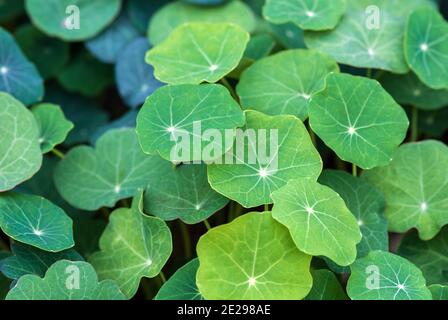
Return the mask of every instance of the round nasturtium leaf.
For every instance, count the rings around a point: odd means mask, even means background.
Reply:
[[[448,286],[444,286],[436,284],[437,285],[432,285],[427,288],[431,291],[431,292],[433,300],[448,300]]]
[[[448,89],[448,23],[436,9],[424,8],[413,12],[409,17],[406,28],[405,37],[405,54],[406,60],[411,68],[426,85],[434,89]]]
[[[184,164],[177,166],[166,160],[157,171],[153,171],[151,175],[148,179],[148,184],[145,194],[145,211],[146,211],[164,220],[169,220],[179,219],[188,224],[196,224],[208,218],[216,212],[226,206],[229,200],[216,192],[210,186],[207,179],[207,169],[205,164]]]
[[[20,278],[13,288],[11,289],[6,298],[8,300],[125,300],[124,296],[120,291],[116,283],[110,280],[98,282],[98,278],[93,267],[89,264],[81,261],[75,262],[64,260],[60,260],[51,266],[46,273],[44,278],[34,275],[26,275]]]
[[[349,300],[341,285],[334,273],[325,269],[320,270],[314,270],[311,272],[313,279],[313,286],[306,298],[306,300]]]
[[[254,61],[262,58],[268,56],[275,47],[276,43],[272,36],[268,33],[262,33],[253,35],[247,45],[246,50],[244,54],[244,57]]]
[[[448,172],[445,167],[448,162],[448,147],[441,142],[429,140],[422,142],[405,144],[399,148],[389,166],[378,168],[364,173],[363,177],[382,191],[386,198],[386,209],[385,214],[389,224],[389,231],[403,233],[412,228],[417,228],[421,239],[426,240],[433,238],[448,221],[446,213],[448,209]]]
[[[245,30],[235,24],[221,23],[190,23],[182,25],[173,31],[165,41],[149,51],[146,56],[146,62],[154,66],[156,78],[163,82],[171,84],[197,84],[204,82],[215,83],[237,67],[244,54],[250,36]]]
[[[231,23],[239,26],[248,32],[252,32],[255,27],[255,19],[254,15],[248,6],[241,1],[231,1],[225,5],[206,7],[201,7],[176,1],[168,4],[158,11],[151,19],[148,31],[149,42],[153,45],[157,45],[164,41],[175,29],[183,24],[195,22],[206,23]]]
[[[292,23],[280,24],[282,25],[271,24],[270,27],[271,31],[279,44],[280,44],[284,47],[289,49],[293,49],[306,48],[304,41],[304,31]]]
[[[325,77],[332,72],[338,72],[339,68],[337,64],[334,60],[323,54],[312,50],[303,50],[299,49],[295,50],[284,51],[256,62],[250,67],[244,71],[237,87],[237,92],[241,100],[243,108],[256,110],[269,115],[289,114],[294,115],[303,120],[307,118],[309,104],[312,97],[315,93],[325,88]]]
[[[228,198],[236,201],[247,208],[272,203],[271,193],[286,184],[288,180],[303,177],[317,179],[322,169],[322,161],[319,154],[312,143],[305,126],[300,120],[292,116],[268,116],[255,111],[246,111],[246,126],[241,130],[237,130],[237,135],[233,146],[220,162],[208,165],[208,177],[211,187]]]
[[[91,38],[96,35],[110,23],[119,13],[121,6],[121,0],[97,0],[93,1],[89,0],[26,0],[26,9],[34,25],[50,36],[60,38],[66,41],[79,41]]]
[[[422,6],[432,7],[433,3],[427,0],[347,0],[347,10],[340,23],[332,31],[310,32],[305,32],[305,41],[308,47],[322,51],[330,55],[340,63],[361,68],[370,68],[386,70],[396,73],[405,73],[410,69],[406,63],[403,50],[403,42],[406,19],[413,10]]]
[[[199,261],[197,258],[192,260],[177,270],[160,289],[155,298],[155,300],[204,300],[200,293],[197,287],[196,283],[196,279],[197,271],[199,267]]]
[[[55,146],[64,142],[68,134],[74,127],[73,123],[65,118],[65,115],[59,106],[52,104],[44,103],[33,107],[31,110],[35,118],[38,125],[40,134],[39,141],[43,153],[51,152]]]
[[[311,257],[298,250],[291,239],[287,229],[275,221],[269,212],[253,212],[244,215],[227,224],[212,229],[200,238],[197,247],[198,256],[200,263],[197,275],[197,285],[202,296],[208,300],[222,299],[227,300],[274,300],[278,299],[291,300],[303,299],[308,293],[312,286],[312,278],[309,270]]]
[[[406,137],[409,121],[405,112],[381,86],[377,81],[361,77],[344,74],[333,74],[327,76],[325,89],[317,94],[312,98],[309,112],[311,128],[342,160],[350,162],[364,169],[368,169],[386,165],[391,161],[393,154]]]
[[[414,73],[409,73],[405,75],[397,75],[388,73],[382,76],[379,80],[382,85],[394,98],[398,103],[417,107],[417,108],[425,110],[434,110],[442,108],[448,105],[448,89],[438,90],[431,89],[421,82]]]
[[[204,85],[186,85],[164,86],[155,91],[146,101],[138,115],[136,131],[143,151],[149,154],[159,153],[165,159],[175,162],[208,161],[214,160],[222,155],[231,147],[233,140],[225,141],[227,131],[234,132],[235,128],[243,126],[245,122],[245,117],[239,106],[224,86],[212,84]]]
[[[41,100],[44,94],[43,81],[36,68],[33,64],[29,62],[22,52],[12,36],[0,26],[0,91],[9,93],[24,104],[29,105]]]
[[[0,92],[0,192],[6,191],[12,189],[19,184],[33,176],[39,169],[42,163],[42,156],[39,141],[39,130],[35,119],[32,114],[24,105],[7,93]]]
[[[100,279],[111,279],[115,281],[127,298],[132,298],[138,289],[140,281],[142,277],[147,277],[151,278],[157,276],[167,261],[172,251],[172,240],[170,231],[165,222],[158,218],[144,215],[143,210],[143,195],[140,190],[134,200],[131,208],[121,208],[114,211],[109,218],[109,223],[102,235],[99,243],[100,247],[100,251],[92,255],[89,260],[95,268]]]
[[[344,201],[347,207],[355,217],[362,235],[362,239],[357,246],[357,259],[366,256],[370,251],[379,250],[387,251],[389,247],[388,241],[387,222],[383,215],[385,204],[385,200],[383,194],[376,188],[363,179],[354,177],[343,171],[329,170],[325,170],[319,178],[319,183],[328,186],[338,193]]]
[[[312,179],[298,179],[290,181],[283,187],[272,193],[274,204],[272,211],[273,218],[288,228],[296,245],[301,251],[314,256],[326,256],[340,266],[350,265],[355,260],[357,253],[356,245],[361,241],[362,236],[356,219],[347,207],[343,199],[333,190],[316,182]]]
[[[64,66],[68,61],[70,57],[69,54],[69,45],[66,43],[57,39],[49,37],[42,33],[36,28],[30,24],[26,24],[18,29],[15,34],[15,38],[26,56],[35,64],[41,76],[45,79],[55,76]]]
[[[406,235],[400,244],[398,250],[398,254],[412,262],[421,269],[426,279],[428,284],[448,283],[448,241],[447,243],[448,235],[448,228],[444,228],[436,237],[429,241],[420,240],[416,232]]]
[[[0,200],[0,227],[8,236],[17,241],[25,243],[46,251],[57,252],[73,247],[72,221],[63,210],[44,198],[38,196],[9,192],[1,195]]]
[[[154,13],[158,11],[161,7],[170,2],[172,0],[153,0],[149,1],[145,0],[127,0],[126,3],[126,11],[131,21],[137,30],[142,34],[147,32],[149,23],[152,18]]]
[[[292,22],[304,30],[331,30],[338,24],[346,9],[346,0],[267,0],[265,5],[263,8],[263,15],[267,20],[277,24]]]
[[[431,293],[426,286],[426,281],[421,272],[417,267],[407,260],[391,253],[382,251],[372,251],[369,255],[356,261],[351,267],[351,275],[348,281],[347,290],[349,297],[353,300],[432,300]]]
[[[74,250],[70,249],[54,253],[45,251],[17,242],[11,244],[11,250],[13,255],[2,260],[0,260],[0,271],[7,277],[14,280],[18,279],[24,275],[31,274],[43,277],[50,266],[54,263],[60,260],[79,261],[85,260]]]
[[[76,208],[94,211],[104,206],[113,207],[117,201],[133,196],[139,188],[144,188],[148,182],[148,178],[153,170],[157,170],[161,162],[160,158],[156,156],[149,156],[141,152],[134,129],[117,129],[106,132],[97,142],[95,149],[87,146],[81,146],[71,149],[55,169],[54,178],[57,189],[64,199]]]
[[[128,106],[132,108],[136,108],[142,105],[148,96],[154,92],[158,88],[164,84],[160,82],[154,77],[154,71],[153,67],[145,62],[144,59],[146,53],[150,48],[147,39],[140,37],[128,44],[118,56],[117,62],[115,66],[115,79],[120,95],[125,101]]]

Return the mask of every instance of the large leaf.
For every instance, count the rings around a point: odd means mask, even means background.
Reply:
[[[308,117],[308,109],[310,100],[315,93],[324,89],[325,84],[324,78],[331,72],[338,72],[339,68],[335,61],[327,56],[316,51],[304,50],[292,50],[281,52],[275,55],[268,57],[257,62],[243,72],[239,83],[237,87],[237,91],[244,109],[253,109],[269,115],[289,114],[294,115],[303,120]]]
[[[302,299],[308,294],[312,285],[312,279],[309,270],[311,257],[299,251],[294,244],[285,228],[273,220],[269,212],[260,213],[254,212],[244,215],[227,224],[212,229],[202,236],[197,246],[197,250],[200,263],[197,275],[197,284],[201,294],[207,299],[269,300],[280,299]]]
[[[205,81],[211,83],[216,82],[235,69],[243,56],[247,44],[249,40],[249,34],[239,26],[232,24],[221,23],[217,24],[211,23],[189,23],[180,26],[162,43],[150,50],[146,56],[146,62],[154,66],[156,78],[163,82],[171,84],[198,84]],[[214,37],[209,37],[211,33]]]
[[[100,279],[110,279],[115,280],[120,287],[121,291],[130,299],[136,292],[142,277],[154,277],[158,275],[168,259],[172,250],[172,243],[170,231],[166,223],[158,218],[147,216],[143,214],[143,196],[141,191],[133,201],[132,209],[124,208],[118,209],[112,213],[109,219],[109,223],[101,237],[100,242],[100,251],[92,255],[89,259],[97,272]]]
[[[177,1],[166,5],[154,15],[150,22],[148,33],[149,41],[154,45],[160,44],[179,26],[186,23],[197,22],[208,22],[213,23],[217,22],[224,23],[232,23],[237,25],[251,33],[255,27],[255,18],[249,7],[241,1],[231,1],[224,5],[220,6],[200,7],[187,4]]]
[[[11,35],[0,26],[0,91],[8,92],[27,106],[42,99],[44,92],[43,81],[35,66],[27,60]]]
[[[118,15],[121,5],[121,0],[97,0],[93,1],[87,0],[26,0],[26,9],[34,25],[50,36],[57,37],[67,41],[76,41],[85,40],[96,35],[111,22]]]
[[[313,256],[320,255],[328,257],[340,266],[350,265],[355,260],[357,253],[356,245],[361,241],[362,236],[357,221],[340,196],[330,188],[319,184],[311,179],[299,179],[291,181],[283,187],[272,193],[274,204],[272,211],[273,217],[288,228],[297,247],[302,251]]]
[[[113,207],[117,201],[133,196],[139,188],[144,188],[148,182],[148,178],[153,170],[157,170],[162,160],[158,157],[145,155],[141,150],[134,129],[118,129],[109,131],[97,141],[95,149],[87,146],[81,146],[71,149],[64,159],[60,162],[55,171],[54,177],[57,189],[66,201],[75,207],[86,210],[95,210],[104,206]]]
[[[356,261],[351,267],[352,272],[348,282],[347,289],[349,297],[353,300],[432,300],[431,292],[427,289],[425,279],[419,269],[407,260],[388,252],[378,251],[372,251],[369,255]]]
[[[441,142],[433,141],[426,141],[419,143],[412,143],[401,146],[396,153],[393,160],[389,166],[379,168],[366,172],[363,176],[382,191],[386,197],[386,208],[385,215],[388,220],[390,231],[403,233],[412,228],[417,228],[421,239],[426,240],[433,238],[448,221],[446,213],[448,209],[448,172],[445,167],[448,162],[448,147]]]
[[[313,145],[305,127],[300,120],[292,116],[268,116],[255,111],[246,111],[246,127],[239,131],[233,147],[224,157],[220,164],[215,163],[208,167],[208,177],[211,187],[226,197],[238,202],[245,207],[254,207],[259,205],[272,203],[271,193],[286,184],[288,180],[298,178],[310,178],[317,179],[322,169],[322,161],[317,151]],[[240,155],[243,149],[243,157]]]
[[[11,192],[0,195],[0,227],[4,233],[13,239],[36,247],[46,251],[57,252],[73,247],[74,243],[72,229],[72,220],[67,216],[63,210],[42,197]]]
[[[150,154],[159,153],[163,158],[173,161],[209,161],[218,158],[230,148],[233,140],[228,143],[221,141],[225,134],[226,130],[231,130],[244,125],[244,115],[239,106],[231,96],[227,89],[220,85],[209,84],[205,85],[181,85],[160,87],[147,100],[139,113],[137,120],[137,132],[143,151]],[[211,141],[206,132],[213,130],[213,135],[218,135],[222,138]]]
[[[405,112],[381,86],[377,81],[345,74],[329,74],[326,79],[326,88],[313,97],[310,108],[310,124],[313,130],[341,159],[352,163],[365,169],[386,165],[391,161],[393,154],[406,136],[409,121]]]
[[[17,185],[33,176],[40,168],[42,161],[42,156],[39,144],[39,132],[37,124],[31,112],[21,103],[7,93],[0,92],[0,192],[12,189]]]
[[[16,284],[7,295],[6,300],[125,300],[124,296],[120,291],[116,283],[110,280],[98,282],[98,278],[92,266],[85,262],[73,262],[65,260],[60,260],[51,266],[46,273],[44,278],[34,275],[26,275],[20,278]]]
[[[346,0],[267,0],[263,10],[263,14],[266,19],[274,23],[279,24],[290,22],[294,23],[304,30],[329,30],[334,28],[338,24],[346,9]]]
[[[347,300],[348,298],[341,285],[335,275],[335,274],[328,270],[323,269],[321,270],[316,270],[312,271],[313,282],[313,286],[306,298],[306,300]]]

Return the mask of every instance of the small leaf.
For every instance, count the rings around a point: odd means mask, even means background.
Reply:
[[[313,286],[309,294],[307,295],[306,300],[349,300],[341,285],[335,275],[335,274],[328,270],[323,269],[321,270],[315,270],[311,272],[313,279]]]
[[[274,48],[276,43],[270,34],[266,33],[260,33],[262,34],[253,35],[247,45],[246,50],[243,57],[253,60],[258,60],[269,55]]]
[[[306,48],[304,41],[304,31],[292,23],[287,23],[279,25],[275,24],[270,24],[270,28],[276,39],[282,46],[288,49],[302,49]]]
[[[311,257],[297,250],[286,229],[274,220],[269,212],[252,212],[244,215],[227,224],[212,229],[200,238],[197,248],[200,263],[197,276],[197,284],[201,293],[205,299],[258,300],[291,299],[302,299],[308,294],[312,285],[312,279],[309,270]]]
[[[250,37],[248,33],[238,26],[233,24],[195,23],[191,23],[182,25],[172,32],[170,36],[162,43],[149,51],[146,56],[146,62],[154,66],[156,78],[163,82],[171,84],[198,84],[205,81],[211,83],[216,82],[235,69],[242,58]],[[209,36],[213,33],[213,37]]]
[[[448,300],[448,286],[436,285],[432,285],[427,288],[431,291],[431,293],[434,301],[435,300]]]

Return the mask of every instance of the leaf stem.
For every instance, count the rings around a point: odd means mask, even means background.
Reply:
[[[52,148],[52,153],[54,154],[61,159],[64,159],[65,155],[64,153],[60,151],[56,148],[54,148],[53,150]]]
[[[352,175],[355,177],[357,177],[358,173],[358,170],[356,165],[354,164],[352,164]]]
[[[166,281],[166,278],[163,272],[164,271],[160,271],[159,276],[162,282],[163,285]]]
[[[264,204],[264,211],[270,211],[269,204]]]
[[[418,109],[414,106],[412,107],[411,132],[411,142],[416,142],[418,138]]]
[[[238,101],[239,101],[239,98],[236,93],[232,86],[230,84],[224,76],[220,81],[230,92],[230,93],[235,100]]]
[[[366,72],[366,77],[368,78],[372,78],[372,69],[370,68],[368,68]]]
[[[186,224],[179,220],[180,227],[182,235],[184,247],[184,251],[186,258],[191,258],[192,256],[192,248],[190,235],[187,227]]]
[[[206,218],[203,222],[207,229],[207,230],[211,230],[212,228],[210,224]]]

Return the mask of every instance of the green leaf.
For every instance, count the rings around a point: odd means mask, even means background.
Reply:
[[[81,209],[94,211],[104,206],[113,207],[117,201],[133,196],[138,189],[146,186],[152,171],[157,171],[162,162],[160,157],[147,155],[142,152],[138,143],[134,129],[118,129],[109,131],[97,140],[95,149],[87,146],[80,146],[72,149],[59,164],[55,171],[54,178],[56,186],[63,198],[73,206]]]
[[[442,137],[448,129],[448,122],[444,119],[448,119],[448,108],[444,107],[443,109],[439,109],[434,111],[418,111],[418,127],[422,132],[427,133],[431,137]]]
[[[335,274],[328,270],[323,269],[321,270],[315,270],[311,272],[313,279],[313,286],[309,294],[307,295],[306,300],[349,300],[341,285],[335,275]]]
[[[338,24],[346,9],[346,0],[267,0],[265,5],[263,8],[263,15],[267,20],[277,24],[292,22],[304,30],[331,30]]]
[[[404,57],[403,44],[405,25],[407,17],[413,10],[422,6],[432,6],[432,2],[425,0],[399,0],[395,1],[385,0],[347,0],[347,11],[335,30],[319,32],[305,32],[305,42],[309,48],[316,49],[329,54],[340,63],[362,68],[372,68],[385,70],[397,73],[406,73],[409,69]]]
[[[244,115],[239,106],[233,99],[227,89],[220,85],[187,85],[165,86],[158,89],[148,98],[138,115],[137,122],[137,133],[143,151],[149,154],[159,153],[165,159],[172,161],[209,161],[218,158],[230,148],[232,143],[222,143],[221,139],[210,141],[203,132],[210,130],[224,138],[227,129],[231,130],[244,125]],[[200,147],[195,148],[194,143]]]
[[[153,65],[155,77],[160,81],[171,84],[197,84],[204,82],[215,83],[237,67],[244,53],[250,37],[246,31],[237,25],[222,23],[217,24],[213,23],[189,23],[182,25],[172,32],[168,38],[162,43],[150,50],[146,56],[146,62]],[[213,37],[209,36],[213,33]]]
[[[381,86],[377,81],[345,74],[329,74],[326,79],[326,88],[313,97],[310,108],[310,124],[314,132],[343,160],[354,164],[364,169],[370,169],[374,167],[387,165],[392,159],[393,154],[405,138],[409,123],[406,113]]]
[[[233,147],[219,164],[211,164],[208,168],[208,177],[211,187],[228,198],[236,201],[247,208],[272,203],[271,193],[286,184],[290,179],[301,178],[310,178],[317,179],[322,169],[322,161],[317,151],[313,145],[306,129],[302,122],[294,116],[268,116],[255,111],[246,111],[246,126],[238,134]],[[244,149],[244,159],[240,155],[240,149]],[[262,143],[256,149],[257,141]]]
[[[0,272],[0,300],[4,300],[10,288],[11,282],[11,280],[6,277]],[[4,251],[0,251],[0,266],[2,262],[2,261],[11,255],[9,254],[11,253]],[[1,8],[1,4],[0,6]]]
[[[214,191],[210,186],[207,179],[207,170],[205,164],[183,164],[176,167],[171,162],[167,161],[156,171],[153,171],[151,177],[148,179],[149,183],[145,193],[145,210],[150,213],[164,220],[170,221],[179,218],[184,222],[190,224],[196,224],[208,218],[216,212],[226,206],[229,200]]]
[[[16,242],[11,244],[11,248],[13,255],[0,261],[0,269],[3,274],[9,278],[15,280],[25,275],[30,274],[36,275],[40,277],[44,276],[48,268],[54,263],[60,260],[79,261],[83,261],[83,259],[75,250],[70,249],[55,253],[46,252],[33,247]]]
[[[448,245],[447,241],[448,237],[448,228],[444,228],[436,237],[429,241],[424,241],[420,240],[416,232],[411,233],[405,236],[398,249],[398,254],[409,260],[421,269],[426,279],[428,284],[448,283]]]
[[[33,176],[39,169],[42,163],[42,155],[39,144],[39,132],[37,124],[32,114],[24,105],[7,93],[0,92],[0,192],[6,191],[12,189],[19,184]]]
[[[160,289],[154,300],[204,300],[200,293],[197,287],[196,282],[196,277],[197,271],[199,267],[199,259],[193,259],[182,267],[177,270],[170,278]]]
[[[382,193],[376,188],[362,179],[354,177],[346,172],[333,170],[325,170],[319,179],[320,183],[331,188],[341,196],[350,212],[355,216],[362,235],[362,239],[357,246],[357,258],[361,258],[367,255],[370,251],[379,250],[387,251],[389,247],[388,241],[387,222],[383,215],[385,204],[385,199]]]
[[[244,109],[253,109],[269,115],[291,114],[296,116],[303,120],[307,118],[310,100],[315,93],[325,88],[325,77],[331,72],[338,72],[339,68],[335,61],[327,56],[316,51],[304,50],[294,50],[284,51],[256,62],[243,73],[240,81],[237,87],[237,91]]]
[[[5,22],[21,14],[24,10],[24,0],[15,0],[11,1],[1,1],[0,4],[0,22]]]
[[[412,228],[417,228],[421,239],[426,240],[433,238],[448,221],[446,213],[448,209],[448,172],[445,167],[448,162],[448,147],[441,142],[428,140],[423,142],[405,144],[399,148],[389,166],[378,168],[367,172],[362,176],[373,184],[386,195],[386,209],[385,214],[389,224],[389,231],[402,233]]]
[[[439,109],[448,105],[448,90],[435,90],[428,87],[420,81],[416,75],[412,73],[409,73],[405,75],[396,75],[388,73],[379,79],[382,85],[394,98],[398,103],[414,106],[424,110],[432,110]]]
[[[229,3],[219,6],[202,7],[177,1],[166,5],[155,14],[150,21],[148,32],[149,42],[154,45],[157,45],[164,41],[176,28],[185,23],[198,22],[213,23],[217,22],[224,23],[231,23],[239,26],[248,32],[252,32],[255,27],[255,16],[247,5],[241,1],[230,1]]]
[[[270,27],[271,31],[274,35],[278,43],[284,47],[290,49],[306,48],[304,41],[304,31],[292,23],[288,23],[280,25],[271,24]]]
[[[405,259],[388,252],[378,251],[372,251],[368,256],[358,260],[351,266],[352,272],[348,282],[347,289],[349,297],[353,300],[432,300],[431,292],[426,287],[426,282],[420,270],[414,265]]]
[[[57,252],[73,247],[72,220],[67,216],[63,210],[42,197],[11,192],[0,195],[0,227],[4,233],[15,240],[25,243],[46,251]]]
[[[110,23],[118,15],[121,5],[121,0],[97,0],[93,1],[83,0],[26,0],[26,10],[34,25],[48,35],[53,37],[57,37],[67,41],[79,41],[91,38],[96,35]],[[76,24],[78,19],[79,25]]]
[[[40,136],[39,140],[41,147],[42,153],[47,153],[54,149],[55,146],[64,142],[69,133],[74,127],[73,123],[65,118],[64,114],[60,107],[52,104],[44,103],[33,107],[31,111],[36,119],[39,128]]]
[[[142,277],[147,277],[151,278],[157,276],[167,261],[172,251],[172,243],[171,234],[169,229],[165,222],[158,218],[144,215],[143,210],[143,195],[140,190],[139,193],[134,200],[131,208],[121,208],[114,211],[109,218],[109,223],[101,237],[100,242],[100,251],[92,255],[89,260],[95,268],[100,279],[110,279],[115,280],[126,297],[131,298],[136,292]]]
[[[243,57],[253,60],[258,60],[269,55],[274,48],[276,43],[270,34],[266,33],[262,33],[251,36],[251,38],[247,45],[246,50]]]
[[[448,24],[440,13],[435,9],[425,8],[413,12],[409,17],[406,28],[405,37],[405,54],[406,60],[411,68],[426,85],[434,89],[448,89]]]
[[[357,252],[356,246],[361,240],[362,236],[355,217],[349,210],[341,197],[333,190],[316,182],[312,179],[297,179],[289,182],[283,187],[272,193],[274,204],[272,211],[273,218],[288,228],[296,245],[301,251],[314,256],[324,256],[329,258],[339,265],[344,266],[350,265],[355,260]]]
[[[85,262],[73,262],[65,260],[61,260],[52,265],[46,273],[44,278],[34,275],[26,275],[20,278],[17,283],[8,294],[6,300],[124,300],[125,298],[114,281],[106,280],[98,283],[98,278],[92,266]]]
[[[218,299],[247,300],[301,299],[307,295],[312,285],[312,279],[309,270],[311,257],[297,250],[288,233],[287,229],[273,220],[269,212],[252,212],[244,215],[227,224],[212,229],[200,238],[197,248],[200,263],[197,276],[197,285],[204,298],[214,300]]]
[[[431,293],[434,301],[435,300],[448,300],[448,286],[436,285],[432,285],[427,288],[431,291]]]

